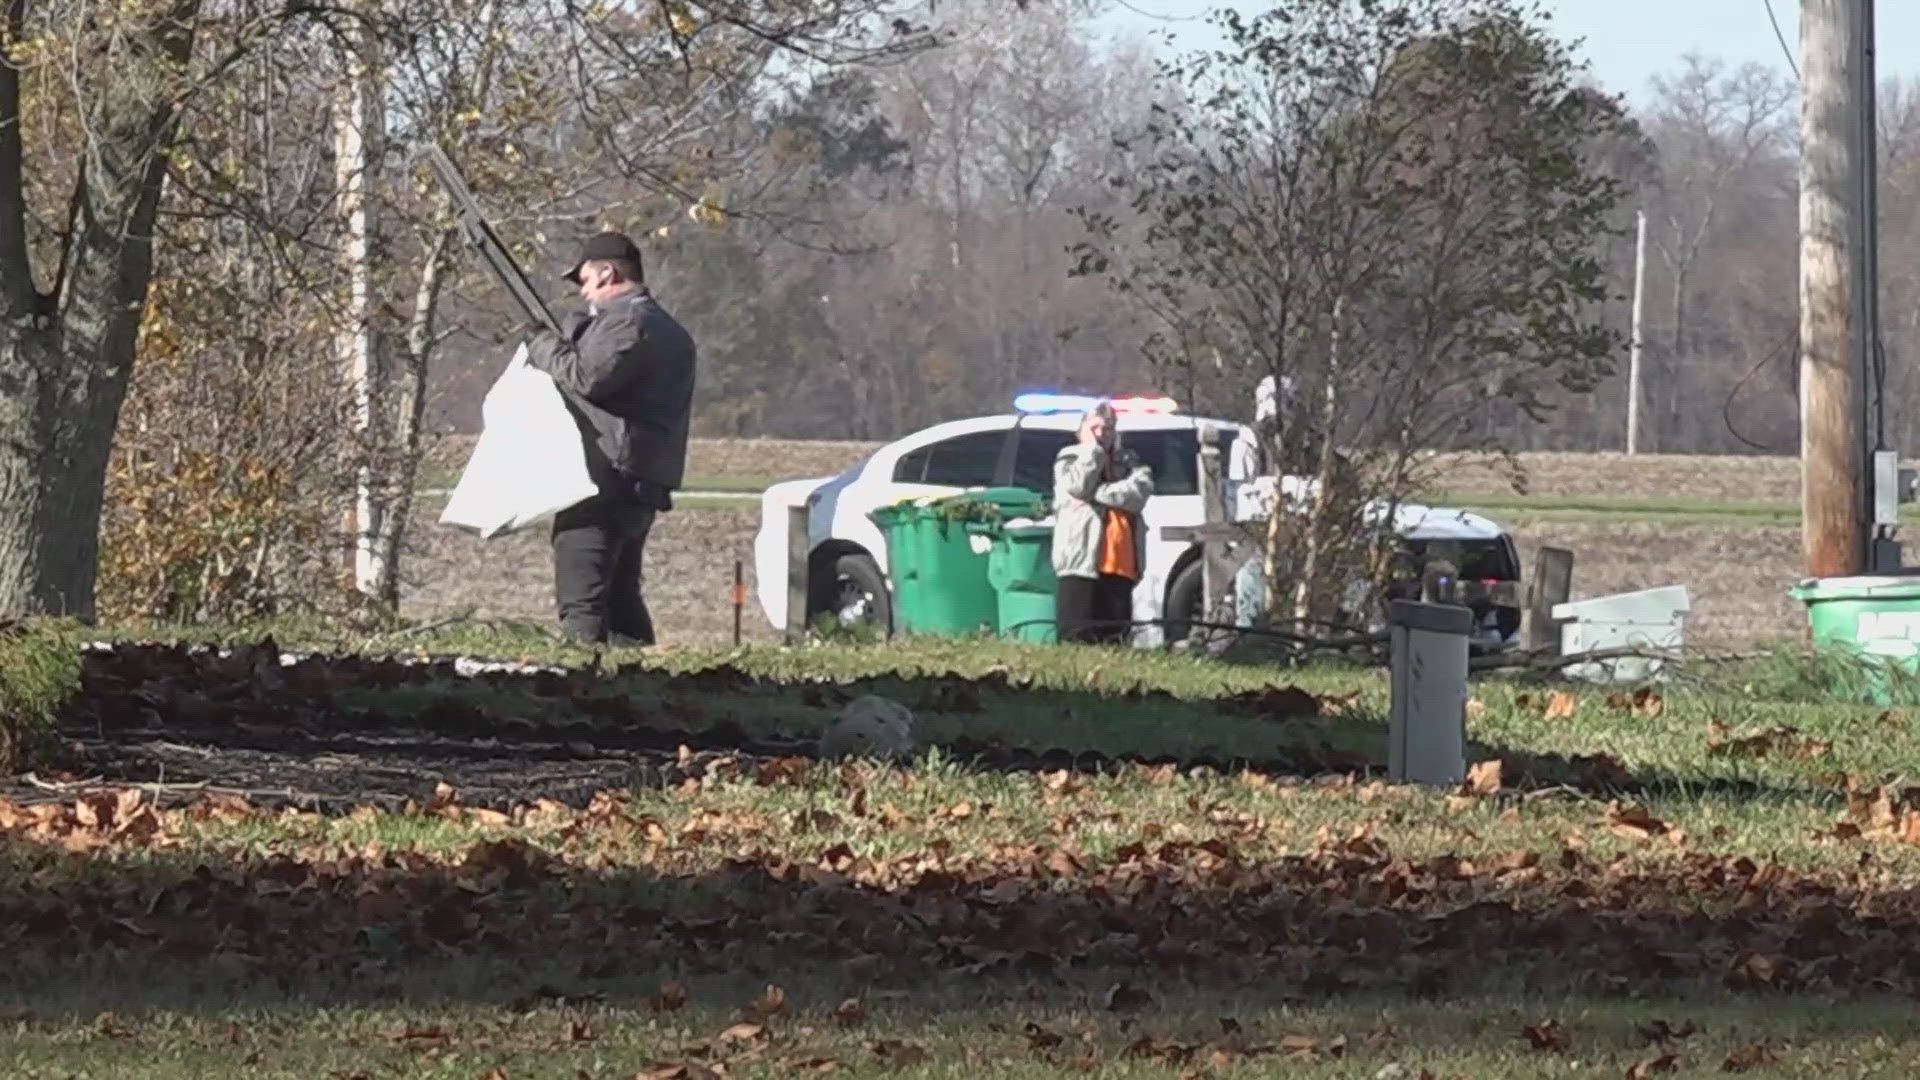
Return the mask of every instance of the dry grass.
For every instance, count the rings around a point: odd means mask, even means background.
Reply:
[[[752,543],[758,520],[758,507],[744,502],[738,507],[676,509],[659,517],[647,548],[643,585],[661,640],[684,644],[721,644],[731,640],[733,616],[730,597],[734,560],[740,560],[749,591],[743,621],[744,640],[771,640],[774,636],[754,598]],[[411,585],[403,594],[403,616],[428,619],[470,610],[483,617],[523,619],[546,625],[554,623],[551,556],[547,530],[542,528],[487,541],[437,524],[438,501],[427,502],[412,531]]]
[[[1542,498],[1687,499],[1705,503],[1797,502],[1800,496],[1800,476],[1798,458],[1691,455],[1643,455],[1632,457],[1618,453],[1541,453],[1518,455],[1525,478],[1525,494]],[[1454,498],[1515,495],[1505,465],[1483,459],[1446,455],[1435,460],[1441,488]]]
[[[1800,532],[1795,525],[1736,520],[1724,522],[1653,516],[1575,519],[1515,510],[1494,515],[1519,538],[1525,567],[1542,544],[1575,550],[1574,596],[1581,598],[1671,584],[1687,584],[1695,605],[1688,621],[1688,641],[1716,647],[1740,648],[1804,636],[1805,616],[1784,590],[1800,577]],[[649,549],[647,587],[664,640],[690,644],[721,644],[731,639],[732,617],[728,596],[734,559],[742,559],[749,597],[742,627],[747,641],[773,638],[753,596],[752,540],[758,509],[745,501],[737,507],[687,507],[663,516]],[[1542,498],[1578,498],[1696,500],[1700,503],[1787,501],[1798,499],[1797,461],[1780,458],[1671,457],[1606,454],[1530,454],[1522,458],[1532,477],[1530,491]],[[551,573],[545,532],[484,542],[434,525],[437,504],[429,504],[428,519],[414,530],[416,580],[404,600],[408,617],[431,617],[474,608],[481,615],[552,621]],[[689,473],[703,478],[796,477],[835,473],[871,448],[861,443],[760,440],[695,440],[690,449]],[[1449,473],[1448,492],[1456,497],[1509,491],[1488,465],[1470,462]]]
[[[1675,584],[1688,586],[1693,606],[1686,623],[1688,643],[1721,648],[1743,648],[1805,637],[1806,618],[1800,605],[1786,594],[1787,587],[1801,578],[1799,528],[1641,519],[1573,521],[1531,517],[1522,513],[1503,516],[1501,520],[1519,540],[1524,568],[1531,568],[1535,550],[1542,546],[1566,547],[1575,553],[1573,596],[1578,599]]]
[[[1524,567],[1542,544],[1575,550],[1574,597],[1583,598],[1671,584],[1687,584],[1694,600],[1687,639],[1711,647],[1741,648],[1803,636],[1806,618],[1784,590],[1800,576],[1798,528],[1651,520],[1567,520],[1516,513],[1500,518],[1519,538]],[[663,639],[685,644],[718,645],[731,640],[732,616],[728,596],[734,559],[741,559],[749,594],[742,624],[746,641],[774,639],[755,598],[752,544],[758,509],[745,503],[739,507],[679,509],[662,517],[648,549],[646,588]],[[433,524],[431,517],[415,530],[414,585],[406,594],[404,615],[427,619],[473,608],[483,616],[552,621],[551,570],[545,531],[485,542]]]
[[[835,475],[877,448],[881,444],[847,441],[755,439],[694,439],[689,442],[686,470],[690,488],[718,483],[732,488],[743,483],[761,484],[774,480]],[[453,433],[434,440],[424,453],[422,476],[427,487],[450,485],[457,477],[472,449],[474,436]]]

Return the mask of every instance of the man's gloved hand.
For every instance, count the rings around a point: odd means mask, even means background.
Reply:
[[[544,327],[531,327],[526,331],[525,340],[527,352],[526,363],[533,368],[544,371],[549,370],[551,356],[560,339],[550,330]]]

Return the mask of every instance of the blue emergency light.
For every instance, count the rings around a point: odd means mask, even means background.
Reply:
[[[1090,395],[1043,392],[1026,392],[1016,396],[1013,403],[1016,411],[1026,414],[1085,412],[1103,399]],[[1107,399],[1117,413],[1171,413],[1178,409],[1177,403],[1169,397],[1126,396]]]

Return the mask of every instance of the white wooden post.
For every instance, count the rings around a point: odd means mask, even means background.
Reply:
[[[1227,542],[1223,535],[1227,521],[1226,497],[1219,429],[1214,424],[1203,424],[1200,429],[1199,470],[1199,485],[1203,514],[1203,600],[1202,622],[1219,622],[1233,577],[1227,565]]]
[[[810,539],[810,511],[806,504],[788,507],[788,542],[786,644],[797,645],[804,641],[806,635],[809,585]]]

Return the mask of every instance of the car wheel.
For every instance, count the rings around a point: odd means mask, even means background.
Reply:
[[[820,598],[820,611],[832,616],[838,625],[845,628],[869,628],[883,635],[891,633],[891,603],[884,576],[872,558],[863,554],[844,554],[835,558]]]
[[[1196,558],[1189,561],[1175,576],[1168,589],[1164,614],[1164,640],[1169,645],[1185,640],[1189,635],[1192,622],[1201,619],[1204,601],[1204,571],[1201,559]]]

